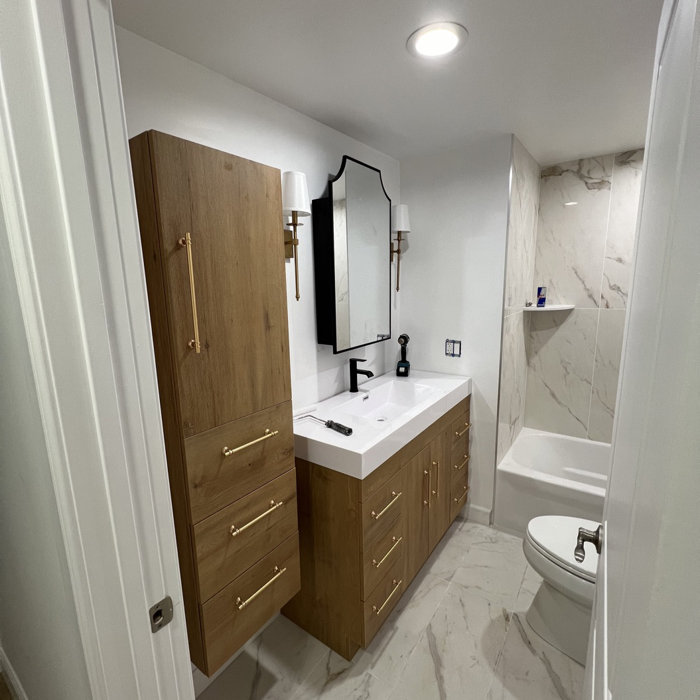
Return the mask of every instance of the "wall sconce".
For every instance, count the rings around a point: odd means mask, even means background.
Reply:
[[[299,285],[298,254],[298,242],[297,227],[304,225],[298,221],[299,217],[310,216],[311,211],[309,194],[305,174],[297,171],[287,171],[282,174],[282,203],[284,216],[291,216],[292,231],[285,228],[284,233],[285,257],[288,259],[294,257],[295,273],[296,299],[300,300]]]
[[[390,260],[392,262],[395,254],[397,258],[396,289],[397,293],[399,290],[400,266],[402,234],[410,232],[410,224],[408,210],[408,206],[403,204],[392,205],[391,218],[391,232],[397,234],[395,249],[392,241],[390,244]]]

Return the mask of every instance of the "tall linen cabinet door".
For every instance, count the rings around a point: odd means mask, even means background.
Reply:
[[[183,435],[190,436],[291,399],[280,176],[279,170],[157,132],[149,132],[156,201],[166,273],[171,339],[178,375],[178,389]],[[193,345],[198,331],[199,353]],[[184,243],[189,233],[190,245]]]

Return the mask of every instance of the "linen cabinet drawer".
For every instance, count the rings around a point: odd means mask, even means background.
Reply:
[[[202,625],[207,662],[207,671],[210,676],[226,661],[300,590],[300,578],[298,534],[295,533],[202,606]]]
[[[197,559],[200,599],[206,601],[283,541],[297,531],[296,473],[293,469],[200,522],[194,528],[194,537]]]
[[[397,561],[405,561],[406,545],[405,519],[402,515],[392,522],[391,526],[384,535],[371,544],[365,547],[362,554],[363,566],[362,601],[367,600],[384,575]]]
[[[393,564],[386,572],[384,576],[364,603],[363,647],[368,645],[397,603],[406,587],[405,574],[405,564],[403,557]]]
[[[382,486],[373,493],[367,501],[362,502],[363,551],[369,549],[388,532],[394,520],[403,513],[404,507],[406,484],[405,479],[406,471],[403,467],[399,472],[392,477]]]
[[[185,446],[191,515],[194,524],[202,520],[294,467],[293,431],[291,402],[286,402],[186,439]]]

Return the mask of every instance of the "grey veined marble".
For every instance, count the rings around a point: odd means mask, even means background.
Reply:
[[[523,216],[513,228],[521,242],[508,245],[506,291],[510,275],[513,290],[527,278],[529,264],[535,270],[529,297],[534,299],[536,285],[548,287],[547,304],[576,304],[572,312],[525,313],[526,319],[517,319],[507,292],[504,304],[504,317],[497,450],[499,462],[523,426],[608,442],[612,435],[626,305],[630,286],[644,150],[635,150],[549,166],[541,171],[535,255],[533,264],[525,253],[529,236]],[[516,178],[510,205],[521,210],[523,183]]]
[[[529,628],[524,615],[541,581],[524,560],[521,539],[479,525],[459,520],[455,522],[367,650],[361,650],[348,662],[280,616],[257,639],[250,643],[200,697],[206,700],[288,699],[369,700],[479,700],[491,698],[578,700],[583,678],[583,668],[547,644]]]

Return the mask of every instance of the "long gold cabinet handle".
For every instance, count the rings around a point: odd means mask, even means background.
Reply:
[[[464,457],[464,461],[459,465],[454,465],[453,469],[457,470],[460,470],[464,468],[468,462],[469,460],[469,456],[465,454]]]
[[[227,457],[256,444],[278,435],[279,431],[276,430],[272,431],[268,428],[267,428],[264,435],[249,442],[234,448],[229,448],[225,445],[222,449],[222,454]]]
[[[429,470],[424,470],[424,476],[428,476],[428,491],[430,491],[430,483],[431,479]],[[429,507],[429,500],[423,500],[423,505]]]
[[[375,568],[379,569],[385,561],[402,541],[403,537],[402,536],[397,539],[394,535],[392,539],[393,544],[383,557],[378,561],[375,559],[372,560],[372,564]]]
[[[194,277],[192,247],[191,235],[188,231],[185,236],[178,240],[178,244],[182,247],[186,248],[187,254],[191,301],[194,332],[194,338],[188,342],[188,346],[193,349],[197,353],[201,353],[201,347],[199,333],[197,307]]]
[[[459,431],[455,431],[455,435],[457,438],[461,437],[470,429],[471,425],[468,421],[466,424],[465,422],[465,427],[461,432]]]
[[[373,510],[370,514],[373,519],[378,520],[391,508],[402,495],[402,492],[397,493],[394,491],[391,492],[392,500],[378,513]]]
[[[375,615],[379,615],[402,584],[402,579],[398,580],[394,579],[392,581],[393,588],[391,592],[384,602],[378,609],[376,605],[373,605],[372,609]]]
[[[437,468],[436,469],[436,489],[432,490],[432,494],[437,497],[438,495],[439,497],[439,475],[440,477],[439,462],[437,461],[432,461],[432,465]]]
[[[462,495],[458,497],[456,497],[452,500],[456,503],[459,503],[466,495],[468,491],[468,487],[466,486],[465,485],[464,490]]]
[[[270,507],[265,511],[238,529],[235,525],[231,525],[230,530],[231,537],[234,537],[243,532],[284,505],[284,501],[275,502],[274,500],[270,500]]]
[[[287,568],[280,569],[276,565],[273,570],[274,575],[267,582],[248,598],[246,600],[242,600],[240,596],[236,598],[236,605],[239,611],[241,611],[257,598],[262,593],[286,572]]]

